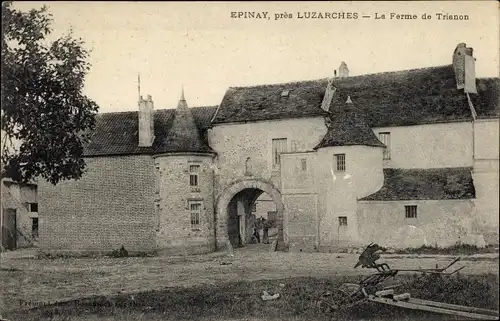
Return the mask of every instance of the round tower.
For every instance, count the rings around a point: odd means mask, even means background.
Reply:
[[[325,136],[314,149],[317,150],[318,170],[317,174],[318,186],[322,186],[318,196],[320,219],[320,244],[328,246],[347,246],[355,244],[359,240],[357,225],[357,200],[377,191],[382,187],[384,178],[383,169],[383,153],[385,146],[377,138],[367,123],[362,109],[355,105],[351,96],[346,96],[344,104],[333,110],[331,117],[331,123]]]
[[[212,192],[214,183],[213,162],[215,153],[201,137],[200,130],[186,101],[183,90],[177,107],[168,123],[166,138],[155,147],[155,162],[157,178],[157,197],[156,202],[157,222],[157,247],[160,252],[174,254],[193,254],[206,253],[215,250],[214,201]]]

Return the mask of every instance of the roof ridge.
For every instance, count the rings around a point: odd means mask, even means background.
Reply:
[[[452,64],[449,64],[445,65],[441,65],[425,67],[408,69],[389,71],[379,72],[364,74],[351,76],[343,78],[338,77],[334,80],[343,80],[361,77],[379,75],[395,74],[400,73],[404,73],[416,71],[421,71],[435,69],[443,68],[448,67],[452,67]]]
[[[424,67],[408,69],[390,71],[367,73],[365,74],[355,75],[343,78],[337,77],[338,78],[330,77],[326,77],[314,79],[302,80],[290,81],[280,82],[268,84],[252,85],[248,86],[231,86],[227,88],[231,89],[239,89],[262,88],[283,85],[290,85],[303,83],[310,82],[316,82],[325,81],[333,78],[337,80],[342,80],[374,75],[381,75],[402,73],[416,71],[442,68],[447,67],[451,67],[453,64],[448,64],[444,65],[440,65]]]
[[[123,111],[109,112],[99,113],[96,115],[104,115],[117,114],[132,113],[136,113],[139,111],[137,110],[133,110],[131,111]],[[189,107],[190,109],[203,108],[216,108],[219,106],[217,105],[213,105],[209,106],[197,106]],[[154,109],[155,113],[157,111],[171,110],[175,110],[177,107],[173,108],[168,108]]]
[[[330,78],[326,77],[322,77],[324,78],[315,79],[301,80],[293,81],[283,82],[268,84],[253,85],[247,86],[231,86],[227,88],[231,89],[235,89],[252,88],[260,88],[276,86],[283,85],[291,85],[304,83],[311,82],[315,82],[326,81]]]

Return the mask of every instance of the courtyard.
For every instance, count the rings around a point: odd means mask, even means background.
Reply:
[[[368,269],[352,269],[358,258],[358,254],[336,253],[297,253],[269,252],[268,246],[258,245],[250,245],[245,248],[235,250],[233,258],[222,252],[203,255],[170,257],[164,256],[152,257],[102,258],[73,258],[39,259],[13,252],[2,254],[0,277],[1,288],[0,299],[1,305],[0,310],[6,313],[61,302],[100,296],[109,297],[155,291],[166,291],[173,288],[188,290],[203,286],[213,287],[222,286],[236,282],[245,282],[250,285],[264,282],[270,284],[271,289],[279,291],[277,284],[290,282],[294,283],[297,278],[310,278],[318,280],[331,280],[337,278],[353,278],[371,273]],[[438,255],[405,255],[387,254],[382,256],[383,261],[388,263],[391,267],[404,269],[415,268],[431,268],[448,264],[454,256]],[[465,256],[457,265],[466,267],[459,273],[468,276],[480,276],[488,274],[495,279],[494,283],[498,286],[498,253]]]

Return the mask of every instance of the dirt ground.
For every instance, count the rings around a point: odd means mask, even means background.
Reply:
[[[325,277],[337,275],[358,275],[370,273],[367,269],[352,269],[359,255],[354,254],[298,253],[269,252],[261,248],[246,248],[235,250],[233,258],[228,258],[225,253],[214,253],[205,255],[186,257],[106,258],[65,258],[49,260],[17,257],[13,255],[2,255],[0,275],[0,311],[7,311],[16,309],[95,295],[109,295],[142,291],[177,286],[188,287],[201,284],[216,284],[222,282],[244,280],[251,281],[267,279],[271,280],[292,277]],[[449,256],[424,256],[388,255],[380,259],[394,268],[402,269],[419,268],[432,268],[437,265],[444,266],[453,259]],[[456,266],[466,266],[460,273],[467,274],[481,274],[488,273],[499,274],[498,254],[486,256],[476,256],[464,257]]]

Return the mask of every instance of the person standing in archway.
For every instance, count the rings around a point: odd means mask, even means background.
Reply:
[[[264,218],[262,218],[263,234],[263,244],[269,244],[269,226],[268,221]]]
[[[253,235],[256,239],[258,244],[259,242],[260,244],[260,234],[257,228],[255,226],[254,229]]]

